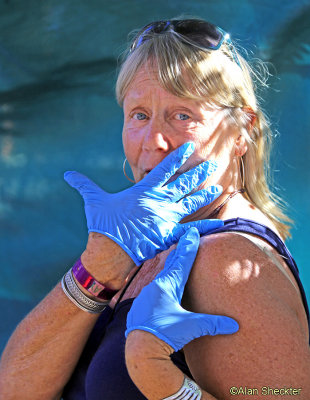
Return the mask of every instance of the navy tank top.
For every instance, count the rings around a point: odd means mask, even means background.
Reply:
[[[89,338],[74,372],[66,386],[62,395],[63,400],[118,400],[122,399],[131,400],[142,400],[146,399],[136,387],[127,373],[124,354],[125,342],[126,319],[134,298],[130,298],[119,302],[113,310],[108,306],[99,318]],[[264,239],[272,245],[285,260],[293,274],[299,287],[309,324],[309,311],[304,290],[299,277],[299,272],[296,264],[285,244],[270,228],[253,221],[240,218],[224,220],[224,226],[208,233],[207,235],[222,232],[241,232],[253,234]],[[191,374],[187,365],[182,350],[172,354],[171,358],[175,365],[191,378]]]

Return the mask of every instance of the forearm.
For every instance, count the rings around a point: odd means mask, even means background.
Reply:
[[[18,326],[9,341],[2,355],[0,367],[0,398],[11,399],[21,398],[26,399],[51,399],[62,390],[70,376],[76,364],[87,339],[99,315],[84,312],[78,308],[64,295],[59,283],[48,295]]]
[[[35,400],[53,399],[60,393],[72,374],[91,331],[97,319],[99,314],[91,314],[80,309],[73,304],[62,291],[60,282],[18,326],[9,341],[3,353],[0,366],[0,397],[7,400],[19,398]],[[91,261],[92,272],[97,279],[97,270],[102,281],[114,289],[120,289],[123,277],[127,272],[127,267],[121,257],[117,264],[114,246],[105,246],[106,251],[100,249],[101,257],[93,244],[89,245],[93,252],[84,251],[83,256],[86,269]],[[109,268],[105,276],[104,269],[104,263],[109,263]],[[103,268],[99,272],[98,264]]]
[[[176,367],[170,359],[170,355],[173,350],[170,346],[150,333],[143,331],[136,330],[129,334],[126,343],[126,349],[125,353],[128,372],[131,378],[140,391],[150,400],[160,400],[172,395],[180,390],[184,381],[184,373]],[[212,395],[202,390],[202,400],[217,400]]]

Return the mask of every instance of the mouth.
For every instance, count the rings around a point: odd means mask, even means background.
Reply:
[[[171,176],[167,182],[164,184],[166,185],[171,182],[175,181],[181,173],[177,172],[175,174]],[[151,170],[152,172],[152,169],[149,169],[145,170],[145,171],[142,176],[142,179],[148,175]]]
[[[149,169],[145,170],[145,171],[142,176],[143,178],[153,169]]]

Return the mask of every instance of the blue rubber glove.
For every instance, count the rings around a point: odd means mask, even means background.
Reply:
[[[127,329],[125,333],[126,338],[130,331],[137,330],[148,331],[167,343],[176,351],[180,350],[185,345],[196,338],[206,335],[229,334],[235,333],[239,328],[238,324],[234,319],[224,316],[195,313],[185,310],[180,305],[185,286],[187,281],[199,247],[199,233],[196,228],[190,228],[180,239],[177,248],[172,251],[167,258],[164,268],[155,278],[151,283],[144,287],[137,298],[135,299],[127,317]]]
[[[194,226],[203,234],[224,224],[219,220],[203,220],[180,224],[179,222],[187,215],[210,203],[221,194],[222,190],[221,186],[211,186],[182,199],[187,194],[203,182],[216,168],[216,163],[207,161],[180,175],[175,181],[165,184],[185,162],[194,151],[194,143],[188,142],[172,152],[140,181],[131,187],[118,193],[111,194],[106,192],[85,176],[73,171],[65,172],[64,179],[81,194],[84,200],[88,231],[101,233],[109,237],[122,247],[138,266],[146,260],[152,258],[159,252],[167,249],[180,238],[189,227]]]

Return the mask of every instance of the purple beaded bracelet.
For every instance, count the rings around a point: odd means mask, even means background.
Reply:
[[[119,291],[117,290],[113,290],[108,288],[101,283],[96,280],[85,268],[82,263],[80,257],[76,262],[72,268],[72,272],[77,281],[90,293],[95,296],[103,300],[111,300],[114,295]]]

